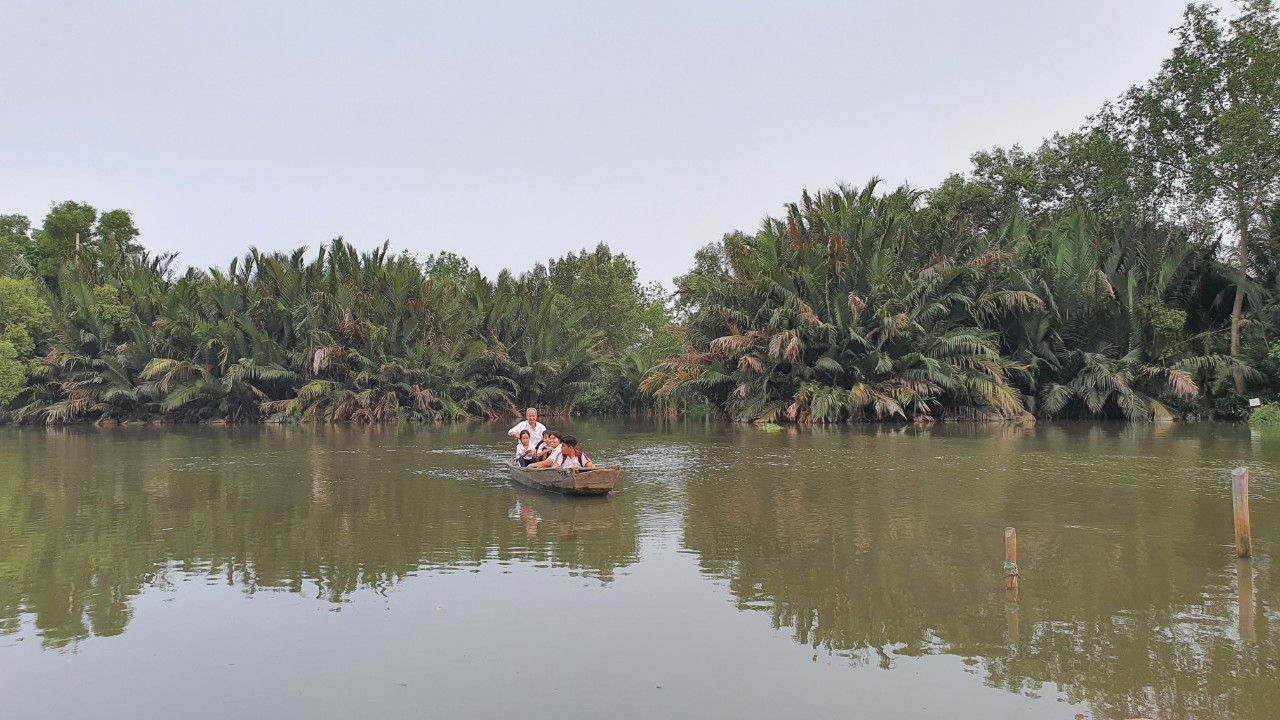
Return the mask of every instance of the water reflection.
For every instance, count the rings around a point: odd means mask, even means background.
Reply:
[[[844,453],[816,453],[820,436],[780,438],[776,445],[744,446],[728,472],[693,479],[687,490],[685,544],[699,555],[704,572],[727,583],[739,607],[767,612],[775,628],[788,628],[796,642],[849,657],[849,663],[893,668],[898,657],[945,653],[973,658],[989,685],[1021,693],[1039,693],[1044,683],[1055,683],[1072,702],[1087,701],[1098,717],[1260,718],[1280,707],[1280,641],[1274,631],[1280,605],[1268,555],[1238,565],[1225,545],[1231,542],[1230,503],[1220,488],[1201,494],[1233,461],[1239,440],[1187,432],[1188,428],[1112,426],[988,429],[971,426],[941,431],[906,429],[841,436]],[[1003,527],[1018,526],[1023,582],[1016,594],[1003,590]],[[787,446],[788,473],[772,469],[778,446]]]
[[[129,626],[139,594],[202,578],[248,594],[282,590],[359,608],[361,589],[395,594],[409,576],[459,573],[451,581],[527,571],[520,586],[485,585],[537,597],[546,605],[596,609],[617,652],[715,658],[717,648],[691,629],[680,645],[652,649],[611,614],[615,601],[671,625],[741,632],[739,621],[776,629],[819,654],[870,672],[920,666],[911,657],[956,655],[990,687],[1024,695],[1061,693],[1099,718],[1271,718],[1280,704],[1280,591],[1272,566],[1280,509],[1273,498],[1280,443],[1222,426],[1091,424],[1029,427],[939,426],[822,427],[767,434],[746,426],[635,421],[580,423],[573,429],[595,452],[627,466],[626,482],[609,498],[569,499],[512,485],[493,457],[500,428],[194,428],[81,430],[0,434],[0,634],[21,636],[29,622],[46,646],[60,649],[87,637],[119,635]],[[1254,479],[1255,560],[1233,558],[1228,471],[1247,461]],[[1002,571],[1005,526],[1018,528],[1021,589],[1007,594]],[[580,631],[573,620],[546,615],[544,642]],[[585,598],[543,579],[580,576],[599,594]],[[590,657],[618,662],[598,640]],[[502,638],[477,631],[480,644],[500,647]],[[715,591],[710,613],[697,595]]]
[[[203,575],[254,593],[265,589],[312,593],[338,603],[359,588],[390,588],[409,574],[473,569],[483,563],[525,562],[566,569],[608,583],[620,567],[636,562],[639,548],[633,506],[608,500],[579,504],[554,496],[533,497],[513,487],[493,465],[490,447],[453,445],[436,454],[423,444],[449,442],[449,437],[370,432],[283,432],[271,429],[239,429],[216,435],[178,430],[149,433],[128,430],[111,439],[89,432],[25,433],[0,445],[0,632],[17,632],[21,613],[29,614],[44,644],[55,648],[91,636],[121,634],[131,618],[130,600],[148,586],[169,586],[180,576]],[[533,518],[524,524],[511,521],[512,513]]]

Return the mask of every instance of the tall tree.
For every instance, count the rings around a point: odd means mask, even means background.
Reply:
[[[585,312],[582,328],[603,332],[605,348],[615,352],[636,345],[645,333],[646,311],[652,310],[656,300],[652,288],[647,289],[638,283],[636,264],[623,253],[614,254],[606,244],[600,242],[594,250],[567,254],[563,258],[551,260],[546,266],[538,265],[531,274],[535,282],[545,282],[568,301],[569,305]]]
[[[422,271],[425,276],[432,279],[451,279],[461,284],[474,269],[466,258],[448,251],[442,251],[437,254],[430,254],[422,263]]]
[[[1150,176],[1157,179],[1171,209],[1183,219],[1232,226],[1237,236],[1238,275],[1231,321],[1231,355],[1239,355],[1242,313],[1249,286],[1249,238],[1259,229],[1280,193],[1280,20],[1271,0],[1244,0],[1235,16],[1224,21],[1219,9],[1204,3],[1187,6],[1182,25],[1173,31],[1180,42],[1153,80],[1128,92],[1119,109],[1121,121],[1128,127],[1134,156]],[[1237,379],[1237,392],[1244,393],[1243,379]]]
[[[10,215],[0,215],[0,275],[20,275],[25,266],[25,258],[31,251],[32,247],[30,219],[22,215],[14,214]]]
[[[141,234],[134,224],[131,213],[127,210],[117,209],[102,214],[95,226],[93,235],[97,245],[97,253],[103,262],[116,263],[131,255],[141,252],[143,247],[134,240]]]
[[[29,260],[37,275],[49,279],[55,279],[64,263],[68,262],[91,241],[94,225],[98,218],[97,210],[88,204],[70,201],[52,206],[41,227],[33,233],[34,242]]]

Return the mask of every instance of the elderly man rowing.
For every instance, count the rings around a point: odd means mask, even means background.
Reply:
[[[526,409],[525,418],[527,418],[508,431],[508,435],[519,441],[521,432],[526,430],[530,433],[532,445],[536,447],[542,440],[542,436],[546,431],[546,427],[537,421],[538,413],[536,408],[531,407]]]

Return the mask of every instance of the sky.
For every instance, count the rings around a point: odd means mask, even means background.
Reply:
[[[734,230],[752,231],[801,193],[880,177],[889,186],[933,187],[950,173],[967,171],[971,153],[997,145],[1035,146],[1055,132],[1075,130],[1106,101],[1153,76],[1168,53],[1185,3],[1174,0],[1025,0],[669,1],[303,2],[222,0],[218,2],[6,0],[0,4],[0,214],[21,213],[38,225],[52,203],[70,200],[131,211],[149,251],[177,251],[181,265],[223,266],[252,246],[264,250],[313,249],[338,235],[366,250],[382,243],[422,258],[440,251],[459,253],[491,277],[504,267],[515,272],[601,242],[637,261],[642,281],[669,282],[692,266],[695,250]]]

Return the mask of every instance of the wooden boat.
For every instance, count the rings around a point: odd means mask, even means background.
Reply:
[[[513,461],[508,461],[508,466],[513,480],[533,488],[574,495],[601,495],[609,492],[614,488],[621,470],[621,465],[597,466],[591,469],[529,468],[521,467]]]

